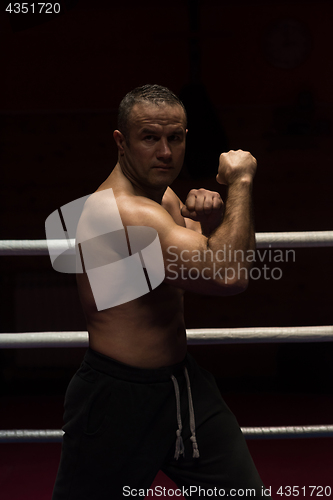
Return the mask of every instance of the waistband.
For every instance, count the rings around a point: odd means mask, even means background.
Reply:
[[[170,381],[171,375],[178,376],[184,374],[184,368],[188,363],[188,353],[180,363],[175,364],[164,367],[149,369],[136,367],[123,363],[96,351],[90,348],[89,347],[84,356],[83,362],[88,364],[92,368],[98,371],[119,379],[130,382],[149,383]]]

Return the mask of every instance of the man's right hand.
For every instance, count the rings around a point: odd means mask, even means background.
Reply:
[[[255,174],[257,166],[257,160],[248,152],[240,150],[236,151],[232,150],[227,153],[223,153],[220,155],[218,172],[216,179],[218,183],[228,185],[228,186],[238,180],[243,179],[251,182]]]

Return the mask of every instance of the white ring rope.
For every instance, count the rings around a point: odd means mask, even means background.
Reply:
[[[216,329],[187,329],[188,345],[255,343],[306,342],[329,342],[333,341],[333,326],[308,326],[304,327],[275,327]],[[40,332],[18,333],[0,333],[0,348],[6,349],[19,348],[83,347],[88,347],[88,332],[82,331],[78,332]]]
[[[307,232],[288,232],[256,233],[256,244],[257,248],[286,248],[309,247],[333,247],[333,231],[313,231]],[[57,250],[56,254],[58,255],[60,251],[65,251],[69,249],[68,240],[61,240],[0,240],[0,255],[22,256],[25,255],[29,256],[38,255],[48,255],[51,250]],[[69,241],[74,254],[75,248],[75,239],[70,239]]]
[[[333,425],[313,425],[309,426],[294,426],[272,427],[257,427],[241,428],[242,431],[246,439],[281,439],[304,438],[327,437],[333,437]]]
[[[288,248],[311,247],[333,247],[333,231],[311,231],[309,232],[287,232],[265,233],[256,233],[256,248]]]
[[[264,327],[244,328],[200,329],[191,329],[187,330],[187,334],[188,344],[192,345],[199,344],[223,344],[254,343],[269,343],[292,342],[322,342],[333,341],[333,326],[303,326],[301,327]]]
[[[32,430],[0,430],[0,443],[37,442],[61,442],[64,432],[61,430]]]
[[[333,425],[316,425],[314,426],[294,426],[272,427],[245,427],[241,428],[243,434],[246,439],[284,439],[329,437],[333,437]],[[50,442],[61,442],[64,434],[63,430],[32,430],[0,430],[0,443],[37,442],[41,443]]]
[[[69,249],[68,240],[63,239],[59,240],[0,240],[0,256],[30,256],[49,255],[49,248],[52,252],[52,250],[57,251],[56,253],[64,252]],[[75,242],[74,238],[69,240],[72,249],[73,255],[75,252]]]
[[[88,347],[88,332],[30,332],[28,333],[0,333],[0,348],[8,349],[17,348],[36,348],[73,347]]]

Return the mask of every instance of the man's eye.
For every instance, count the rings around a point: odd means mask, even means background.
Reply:
[[[176,141],[180,140],[180,137],[176,135],[173,135],[169,137],[169,141]]]
[[[145,140],[151,141],[156,140],[156,137],[152,135],[147,135],[149,136],[145,136]]]

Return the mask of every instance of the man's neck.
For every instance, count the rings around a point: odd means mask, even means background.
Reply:
[[[122,180],[126,185],[128,190],[130,190],[134,195],[148,198],[160,204],[161,204],[162,199],[166,190],[168,186],[163,187],[159,189],[141,185],[136,180],[131,178],[127,173],[126,175],[126,169],[122,168],[121,161],[118,161],[113,171],[113,172],[117,177],[122,179]]]

